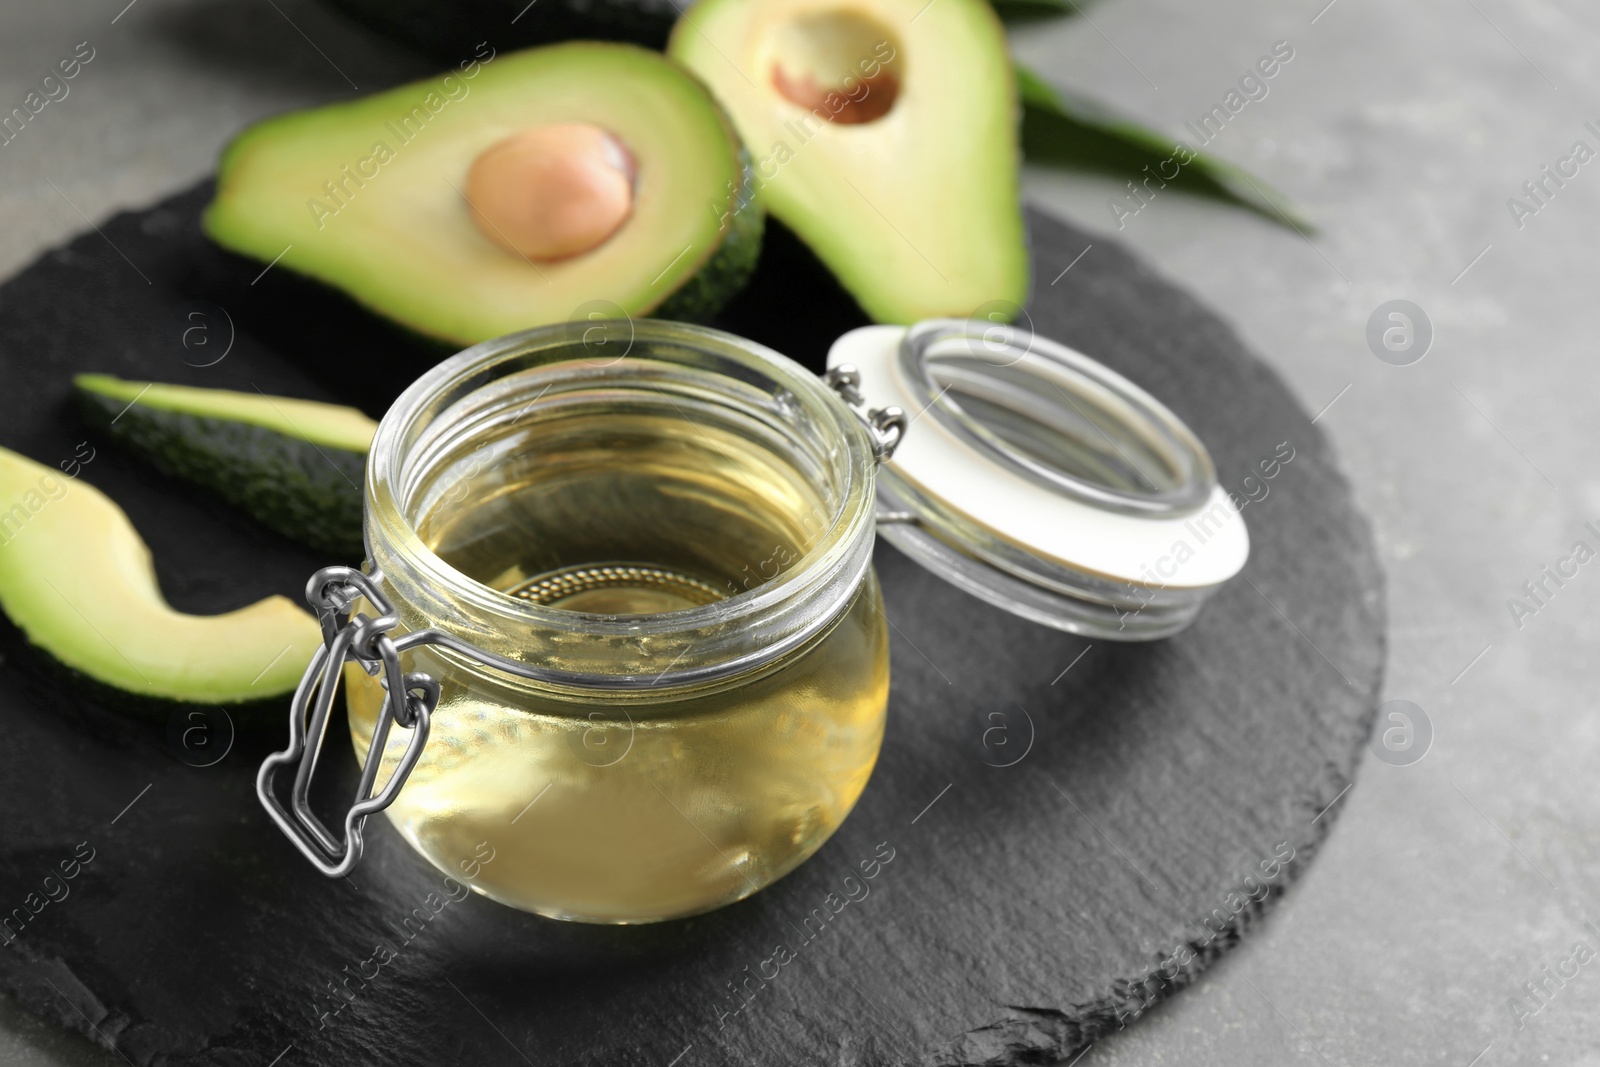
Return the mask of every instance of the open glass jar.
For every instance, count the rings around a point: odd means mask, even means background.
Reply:
[[[870,558],[876,529],[957,586],[1047,626],[1127,640],[1162,636],[1186,625],[1210,591],[1242,565],[1248,542],[1200,444],[1169,411],[1124,379],[1069,350],[1011,328],[944,319],[912,328],[859,329],[838,341],[823,379],[765,347],[707,328],[657,321],[562,324],[483,343],[441,364],[410,387],[381,421],[366,469],[367,569],[325,568],[307,587],[327,638],[293,700],[290,746],[262,764],[257,790],[268,811],[307,858],[332,877],[348,873],[360,857],[364,818],[380,809],[430,862],[498,901],[553,917],[599,922],[644,922],[693,914],[736,901],[796,868],[837,829],[864,789],[882,742],[889,688],[887,622]],[[338,836],[312,813],[308,795],[342,673],[361,779]],[[1177,525],[1202,519],[1215,530],[1178,576],[1143,579],[1138,562],[1166,551]],[[274,786],[278,768],[298,765],[287,807]]]

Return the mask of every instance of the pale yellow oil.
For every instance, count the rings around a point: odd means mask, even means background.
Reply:
[[[404,836],[437,866],[503,903],[557,917],[602,922],[642,922],[693,914],[740,899],[791,870],[820,847],[853,807],[868,779],[881,744],[888,685],[887,630],[875,577],[869,578],[827,630],[807,645],[745,678],[691,692],[593,701],[524,684],[484,684],[483,675],[435,657],[417,660],[441,681],[443,693],[420,761],[387,814]],[[662,614],[714,602],[780,576],[823,536],[820,503],[799,473],[737,435],[690,419],[613,413],[525,429],[461,459],[418,528],[425,542],[450,565],[484,584],[558,608],[610,615]],[[351,728],[358,758],[364,759],[384,690],[353,667],[346,672]],[[385,753],[384,782],[410,735],[394,728]]]

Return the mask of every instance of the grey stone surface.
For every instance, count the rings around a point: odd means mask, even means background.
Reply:
[[[1226,314],[1285,375],[1334,440],[1374,525],[1389,575],[1391,657],[1386,695],[1421,705],[1434,727],[1432,751],[1409,767],[1369,759],[1318,862],[1250,942],[1126,1033],[1089,1048],[1081,1067],[1144,1063],[1229,1064],[1600,1064],[1600,968],[1586,966],[1520,1026],[1508,1003],[1582,940],[1600,857],[1600,807],[1593,786],[1600,732],[1594,712],[1600,571],[1585,566],[1534,613],[1514,621],[1506,601],[1568,551],[1600,509],[1593,399],[1599,395],[1586,267],[1600,210],[1600,178],[1586,165],[1518,228],[1505,202],[1582,140],[1600,149],[1585,120],[1600,119],[1600,71],[1592,65],[1600,16],[1571,0],[1294,3],[1115,0],[1091,7],[1086,18],[1019,32],[1017,51],[1056,82],[1095,93],[1181,136],[1276,41],[1289,40],[1296,55],[1216,138],[1213,148],[1285,190],[1321,227],[1314,241],[1227,208],[1158,193],[1118,234]],[[96,59],[0,156],[0,273],[118,208],[143,205],[207,173],[223,140],[246,121],[281,109],[343,96],[394,59],[307,2],[74,2],[0,8],[0,106],[9,110],[54,63],[88,39]],[[119,1062],[0,1003],[0,1061],[25,1067]],[[1429,355],[1409,367],[1381,363],[1366,346],[1366,322],[1378,305],[1400,297],[1422,306],[1435,328]],[[1119,182],[1032,172],[1029,193],[1063,215],[1112,231]],[[1094,269],[1093,250],[1072,269]]]

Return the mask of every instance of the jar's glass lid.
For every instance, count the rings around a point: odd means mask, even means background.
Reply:
[[[1249,540],[1242,518],[1221,486],[1204,445],[1171,411],[1137,385],[1080,353],[1020,328],[966,320],[930,320],[913,327],[873,326],[853,331],[834,342],[829,367],[854,366],[862,396],[873,405],[902,407],[910,423],[877,477],[881,534],[902,550],[955,585],[1021,616],[1065,630],[1112,639],[1144,640],[1167,636],[1191,622],[1206,597],[1244,565]]]

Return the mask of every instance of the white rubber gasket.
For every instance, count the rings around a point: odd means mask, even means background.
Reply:
[[[1213,588],[1240,572],[1249,555],[1249,537],[1243,520],[1221,485],[1214,488],[1207,503],[1192,513],[1169,516],[1147,516],[1104,509],[1050,491],[969,444],[935,418],[918,418],[927,402],[899,368],[898,352],[907,329],[891,325],[858,328],[840,337],[829,350],[828,365],[852,364],[860,373],[860,391],[874,406],[899,406],[912,421],[887,468],[972,523],[1033,554],[1074,571],[1140,586],[1199,590]]]

